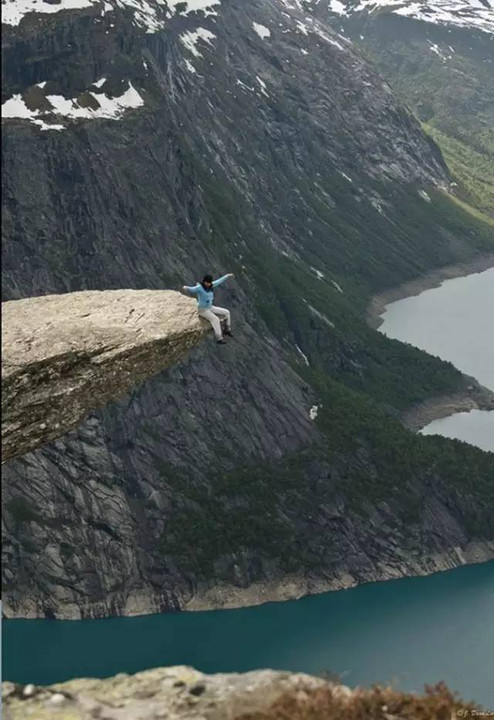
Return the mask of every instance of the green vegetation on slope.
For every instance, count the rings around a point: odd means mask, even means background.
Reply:
[[[328,522],[323,508],[340,509],[330,532],[338,538],[337,524],[349,520],[362,536],[353,540],[364,545],[371,517],[379,507],[398,542],[420,555],[427,543],[422,525],[424,509],[433,497],[447,507],[472,540],[492,537],[494,526],[489,509],[494,502],[494,455],[465,444],[438,437],[421,437],[406,430],[384,408],[404,408],[434,394],[446,394],[464,386],[461,374],[451,365],[407,345],[388,339],[365,325],[365,312],[371,293],[410,279],[430,268],[494,249],[494,239],[490,225],[441,193],[430,189],[430,203],[420,197],[415,187],[393,192],[376,184],[375,192],[388,195],[384,213],[377,212],[370,202],[355,203],[352,187],[341,181],[321,190],[331,195],[332,206],[297,180],[301,199],[311,207],[311,237],[307,237],[307,214],[282,205],[271,219],[275,227],[278,214],[287,217],[304,239],[304,255],[280,253],[274,236],[272,246],[260,237],[259,226],[251,217],[247,201],[222,182],[203,178],[209,214],[212,220],[214,250],[229,267],[233,262],[240,281],[248,284],[258,312],[268,327],[292,353],[293,365],[317,395],[320,405],[316,423],[321,432],[321,442],[277,463],[261,463],[214,475],[206,487],[156,461],[164,483],[181,490],[159,542],[160,551],[199,578],[230,577],[225,559],[234,557],[240,573],[247,573],[250,581],[263,575],[263,562],[282,573],[329,569],[344,546],[328,549]],[[242,261],[231,253],[231,241],[242,245]],[[308,357],[309,367],[302,361],[295,345]],[[318,278],[315,267],[325,276]]]
[[[490,509],[494,503],[494,455],[463,443],[439,437],[424,437],[410,433],[360,393],[352,391],[321,373],[307,369],[303,375],[318,390],[320,405],[317,422],[324,438],[319,445],[277,463],[255,465],[215,476],[209,488],[193,484],[188,478],[165,466],[159,468],[165,483],[181,488],[182,500],[167,523],[160,541],[160,549],[165,556],[177,558],[182,565],[202,578],[210,577],[219,558],[235,555],[236,561],[248,563],[250,558],[275,561],[283,572],[320,570],[331,565],[332,554],[324,538],[328,528],[323,509],[339,507],[341,523],[348,519],[365,533],[365,526],[379,506],[397,539],[402,533],[415,539],[417,553],[423,541],[419,529],[424,509],[434,497],[441,498],[472,538],[480,540],[493,536],[494,523]]]
[[[481,210],[494,216],[494,130],[478,134],[472,139],[471,137],[461,138],[449,135],[430,124],[424,124],[424,129],[440,147],[453,178],[459,185],[468,200]],[[494,220],[485,216],[490,223],[494,226]]]
[[[494,131],[492,122],[494,107],[494,76],[492,72],[492,39],[485,33],[466,29],[448,28],[420,23],[390,15],[385,8],[383,13],[374,13],[367,23],[356,17],[347,20],[347,28],[354,42],[359,45],[394,89],[404,104],[416,114],[429,134],[439,146],[454,179],[459,185],[458,191],[467,201],[494,217]]]
[[[299,185],[301,202],[312,209],[311,237],[307,232],[306,213],[296,212],[290,218],[296,236],[303,238],[303,257],[295,252],[289,257],[276,248],[276,235],[272,245],[261,237],[256,223],[251,220],[246,202],[224,183],[204,180],[209,213],[213,223],[214,251],[224,258],[225,267],[233,264],[240,282],[248,284],[259,314],[271,331],[295,354],[295,344],[308,358],[311,365],[353,388],[364,392],[378,402],[399,409],[407,408],[433,395],[449,394],[463,387],[464,379],[453,366],[405,344],[387,338],[366,326],[365,317],[370,296],[375,292],[411,279],[434,267],[470,258],[474,253],[494,252],[494,239],[491,226],[480,216],[476,217],[438,190],[429,190],[431,202],[425,201],[414,188],[393,192],[376,184],[376,192],[386,196],[386,213],[379,213],[370,202],[356,203],[351,185],[339,175],[338,182],[320,190],[332,195],[334,206],[323,202],[310,188]],[[233,239],[240,244],[245,237],[243,261],[231,256],[230,245]],[[278,208],[278,213],[289,216],[290,207]],[[458,242],[458,238],[468,238],[468,242]]]

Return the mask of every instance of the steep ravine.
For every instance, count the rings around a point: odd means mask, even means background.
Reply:
[[[91,416],[68,435],[4,465],[4,611],[10,616],[82,617],[149,612],[211,604],[261,601],[265,587],[282,596],[437,569],[492,556],[492,458],[485,453],[436,438],[416,438],[392,418],[431,395],[462,391],[468,382],[448,364],[380,336],[365,324],[369,296],[436,267],[493,251],[491,227],[450,202],[448,173],[438,149],[356,48],[291,2],[231,1],[208,13],[178,12],[150,33],[133,21],[133,8],[88,6],[81,11],[27,17],[4,30],[4,101],[20,95],[64,129],[49,130],[21,117],[3,120],[3,285],[5,300],[84,290],[176,288],[209,272],[235,271],[236,281],[218,291],[217,302],[232,309],[235,338],[222,352],[205,341],[184,361]],[[49,97],[84,102],[123,97],[131,85],[142,100],[116,119],[49,114]]]

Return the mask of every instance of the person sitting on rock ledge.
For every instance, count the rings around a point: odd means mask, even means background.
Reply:
[[[213,305],[214,294],[213,290],[228,279],[234,277],[234,273],[229,273],[213,281],[212,275],[205,275],[202,281],[194,286],[183,286],[182,290],[188,294],[197,295],[198,305],[198,312],[199,316],[209,321],[212,326],[216,340],[218,344],[226,344],[223,335],[234,337],[231,328],[231,320],[230,311],[224,308]],[[225,321],[225,329],[222,333],[221,320]]]

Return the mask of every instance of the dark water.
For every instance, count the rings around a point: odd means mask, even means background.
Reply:
[[[3,620],[4,679],[22,682],[49,683],[79,676],[105,676],[173,664],[190,664],[205,672],[240,671],[266,667],[318,673],[325,670],[337,673],[349,685],[391,682],[404,689],[421,690],[424,684],[443,680],[465,697],[482,703],[488,709],[494,708],[494,561],[421,578],[411,578],[361,586],[354,589],[305,598],[301,600],[234,610],[171,614],[86,621]]]

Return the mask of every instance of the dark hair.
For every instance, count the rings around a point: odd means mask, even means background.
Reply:
[[[211,284],[213,281],[213,276],[209,274],[204,276],[201,284],[205,287],[205,283]]]

